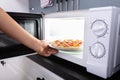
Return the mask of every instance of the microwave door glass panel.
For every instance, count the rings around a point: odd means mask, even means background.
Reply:
[[[34,36],[36,36],[36,26],[37,24],[35,20],[19,20],[19,24],[28,32]]]
[[[65,53],[68,54],[81,58],[83,57],[83,51],[84,35],[84,17],[69,17],[67,18],[46,18],[45,21],[45,39],[51,42],[57,40],[63,40],[68,39],[77,40],[81,40],[83,42],[80,50],[76,51],[71,51],[73,50],[67,51],[64,50],[63,52],[61,49],[61,53]]]

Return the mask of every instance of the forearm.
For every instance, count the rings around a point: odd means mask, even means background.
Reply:
[[[3,11],[5,10],[0,9],[0,30],[2,31],[13,38],[17,40],[23,44],[31,48],[32,48],[32,49],[37,51],[38,45],[38,43],[40,47],[42,45],[39,40],[34,37],[31,35],[26,31],[16,22],[5,12]]]

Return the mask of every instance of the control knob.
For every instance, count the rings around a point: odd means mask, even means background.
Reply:
[[[91,28],[93,32],[96,36],[100,37],[104,36],[107,31],[107,25],[105,21],[101,20],[95,20],[92,24]]]
[[[105,54],[105,48],[103,44],[99,42],[98,42],[94,44],[90,47],[90,51],[93,56],[97,58],[100,58],[104,56]]]

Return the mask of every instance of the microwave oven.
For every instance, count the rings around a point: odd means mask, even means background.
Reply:
[[[34,51],[29,48],[25,46],[19,42],[10,37],[4,33],[5,32],[0,31],[0,59],[3,59],[17,56],[24,55],[28,55],[34,52],[36,51]],[[41,33],[41,20],[42,16],[40,14],[30,13],[10,12],[6,12],[16,21],[27,31],[32,35],[35,36],[35,37],[40,39]],[[15,34],[17,34],[16,32]]]
[[[120,8],[112,6],[109,7],[104,7],[92,8],[88,10],[81,10],[64,12],[60,12],[47,14],[43,16],[43,39],[47,40],[51,42],[56,40],[75,39],[75,40],[80,39],[83,43],[80,50],[59,50],[59,54],[55,54],[55,56],[71,62],[77,64],[86,68],[87,72],[94,74],[103,78],[107,78],[110,77],[120,69],[120,45]]]

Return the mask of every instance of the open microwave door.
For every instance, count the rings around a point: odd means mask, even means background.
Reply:
[[[36,52],[35,51],[29,48],[22,44],[18,41],[5,34],[4,32],[0,31],[0,59],[8,58],[17,56],[26,55],[32,54]],[[12,12],[8,12],[9,15],[22,27],[28,32],[35,37],[39,39],[42,37],[41,34],[41,23],[42,15],[38,14],[30,13],[24,13]],[[16,32],[15,34],[17,34]]]
[[[54,55],[56,56],[69,61],[77,64],[83,66],[85,66],[86,61],[86,57],[84,53],[84,34],[85,20],[85,16],[87,12],[87,10],[81,10],[79,11],[75,11],[63,12],[53,13],[45,15],[43,19],[44,23],[44,39],[49,41],[50,42],[60,41],[62,46],[64,47],[60,48],[62,47],[55,47],[55,46],[53,47],[59,49],[59,53]],[[79,48],[68,48],[68,47],[67,45],[67,49],[64,43],[65,42],[69,41],[67,42],[72,41],[81,41],[81,44]]]

